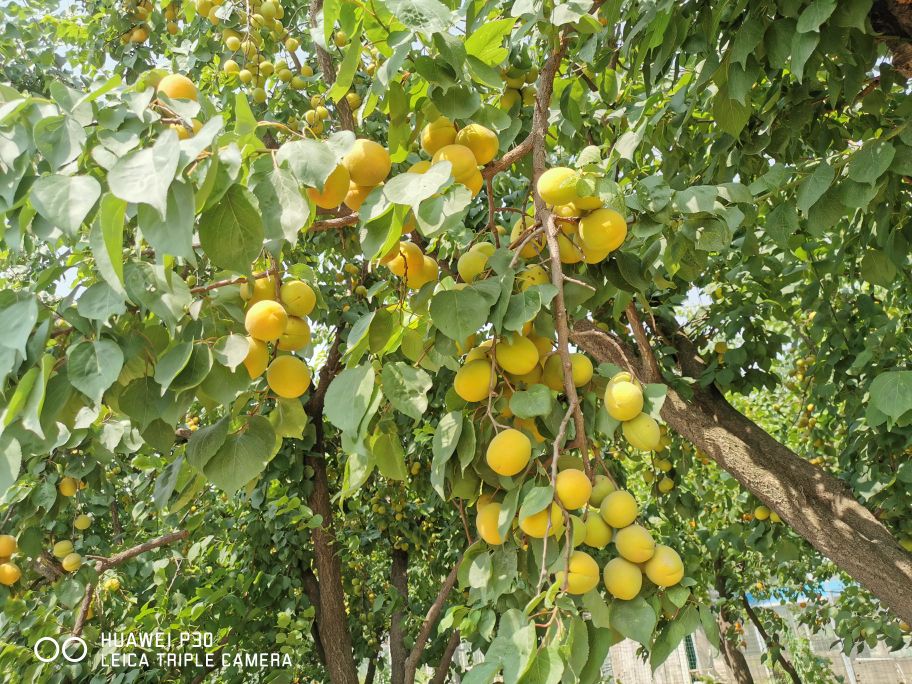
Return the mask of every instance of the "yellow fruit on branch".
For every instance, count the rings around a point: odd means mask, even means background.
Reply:
[[[464,282],[470,283],[476,279],[486,268],[488,257],[483,251],[472,248],[462,254],[457,261],[457,271]]]
[[[16,552],[18,548],[16,538],[10,535],[0,535],[0,557],[8,558]]]
[[[559,256],[561,263],[570,265],[579,263],[584,260],[583,250],[573,240],[562,233],[558,233],[557,237]]]
[[[407,277],[407,273],[415,273],[422,272],[424,268],[424,256],[420,247],[414,243],[407,241],[399,242],[398,249],[398,254],[394,256],[386,262],[386,266],[396,275],[402,277]]]
[[[478,402],[487,399],[494,379],[493,365],[487,359],[476,359],[465,364],[457,371],[454,383],[454,390],[459,397],[468,402]]]
[[[655,543],[649,532],[643,526],[632,524],[617,531],[614,540],[615,546],[619,554],[624,558],[634,563],[641,563],[647,561],[653,556],[655,549]]]
[[[62,558],[61,565],[66,572],[76,572],[82,565],[82,557],[76,553],[71,553]]]
[[[562,570],[556,573],[555,580],[558,585],[563,587],[566,575],[566,592],[575,595],[582,595],[594,589],[598,584],[600,577],[600,571],[597,563],[590,555],[582,551],[573,551],[570,555],[566,573]]]
[[[605,565],[603,573],[604,584],[608,592],[617,599],[630,600],[636,597],[642,587],[642,572],[638,566],[622,558],[614,558]]]
[[[297,351],[306,347],[311,342],[311,332],[310,327],[305,319],[292,316],[288,316],[287,325],[285,330],[278,340],[276,345],[279,350],[286,351]]]
[[[625,438],[634,448],[646,451],[654,451],[660,446],[661,438],[661,432],[658,424],[650,415],[641,413],[634,418],[622,423],[622,431]]]
[[[349,171],[344,165],[338,165],[331,173],[326,180],[322,189],[308,188],[307,193],[308,197],[320,208],[329,209],[337,208],[345,199],[349,191],[350,182]]]
[[[534,264],[527,267],[520,272],[517,277],[521,291],[525,291],[534,286],[543,285],[550,283],[550,277],[547,271],[541,265]]]
[[[443,147],[451,144],[455,141],[457,134],[455,127],[447,117],[440,117],[424,126],[421,132],[420,139],[422,149],[429,155],[434,155],[437,151]],[[409,172],[422,173],[424,171],[414,171],[410,168]],[[430,163],[426,162],[429,169]]]
[[[419,289],[428,283],[436,280],[439,272],[438,264],[433,258],[427,255],[422,255],[421,261],[417,268],[408,270],[405,277],[407,287],[414,289]]]
[[[157,88],[157,93],[166,95],[170,99],[175,100],[184,99],[198,101],[198,92],[196,87],[190,79],[181,74],[170,74],[163,77],[159,82]],[[133,42],[143,42],[148,35],[148,32],[142,40]]]
[[[596,210],[582,218],[579,223],[579,237],[585,248],[598,252],[606,251],[610,252],[615,250],[622,245],[627,234],[627,226],[623,216],[613,209],[604,208]]]
[[[669,587],[677,584],[683,579],[684,573],[683,563],[678,553],[673,549],[665,545],[657,545],[652,556],[644,567],[644,571],[649,580],[660,587]]]
[[[271,390],[280,397],[292,399],[299,397],[305,393],[311,383],[311,374],[305,363],[299,358],[288,355],[283,355],[275,358],[269,366],[266,373],[267,383]]]
[[[532,371],[540,361],[537,347],[529,338],[519,335],[503,338],[495,345],[495,357],[498,364],[506,372],[516,375],[524,375]]]
[[[312,311],[315,305],[316,301],[315,293],[308,283],[298,280],[290,280],[282,284],[280,292],[281,300],[288,314],[302,318],[308,316]]]
[[[484,179],[480,171],[476,170],[468,178],[461,181],[459,181],[470,190],[473,198],[479,194],[484,184]]]
[[[661,479],[658,483],[657,487],[660,493],[664,494],[670,492],[675,486],[674,480],[666,476]]]
[[[358,211],[375,186],[360,186],[351,181],[347,194],[344,199],[344,204],[353,211]]]
[[[21,571],[17,565],[11,562],[0,563],[0,584],[7,586],[11,586],[17,582],[21,577]]]
[[[63,477],[58,486],[58,490],[61,495],[67,497],[71,497],[75,495],[78,489],[78,481],[71,477]]]
[[[451,165],[451,175],[456,181],[464,184],[473,174],[477,172],[477,163],[475,157],[470,149],[464,145],[456,144],[450,144],[442,147],[435,152],[432,158],[432,164],[436,164],[442,161],[448,161]]]
[[[276,341],[284,333],[287,326],[288,316],[284,307],[277,302],[270,300],[264,300],[255,303],[248,311],[245,318],[245,327],[250,336],[261,341]]]
[[[58,558],[63,558],[73,552],[73,545],[71,541],[67,540],[56,542],[52,548],[53,555]]]
[[[241,298],[252,304],[264,300],[274,300],[276,291],[274,275],[267,277],[252,279],[252,288],[250,281],[241,283],[239,290]]]
[[[599,507],[607,495],[616,490],[616,487],[612,479],[606,475],[595,475],[592,492],[589,499],[590,506]]]
[[[527,240],[520,251],[520,256],[526,259],[530,259],[535,257],[540,254],[546,243],[546,239],[544,235],[539,235],[530,240]],[[511,230],[510,237],[510,244],[516,243],[523,235],[527,229],[532,226],[525,216],[516,221]],[[534,283],[541,284],[550,280],[546,275],[546,279],[541,283]],[[541,268],[539,265],[535,268]]]
[[[770,517],[771,513],[770,509],[762,505],[755,508],[754,513],[754,518],[760,521],[765,521]]]
[[[269,353],[266,343],[249,336],[247,336],[248,352],[244,359],[243,363],[251,379],[255,379],[264,373],[268,365]]]
[[[607,495],[602,501],[600,508],[600,513],[603,519],[607,524],[616,529],[624,528],[633,523],[638,514],[638,506],[634,497],[627,490],[617,490]]]
[[[567,469],[558,473],[555,482],[555,494],[558,501],[568,510],[576,510],[583,507],[588,501],[592,491],[592,486],[588,477],[583,471],[575,469]]]
[[[625,421],[632,420],[642,412],[644,401],[643,393],[638,385],[626,380],[612,381],[607,385],[604,395],[605,408],[611,417],[619,421]]]
[[[544,362],[543,382],[550,388],[559,392],[564,392],[564,376],[562,360],[558,353],[552,353]],[[592,363],[588,357],[580,353],[571,353],[570,357],[573,382],[575,387],[582,387],[589,383],[594,371]]]
[[[590,512],[585,521],[585,525],[586,533],[584,539],[584,543],[589,546],[595,548],[604,548],[612,540],[612,529],[608,526],[597,512]]]
[[[74,521],[74,527],[78,530],[82,531],[87,529],[91,526],[92,522],[92,517],[86,514],[80,514]]]
[[[548,534],[553,537],[560,537],[563,533],[564,527],[563,512],[556,503],[552,503],[550,506],[532,515],[520,519],[519,524],[520,529],[528,536],[535,538],[543,539]]]
[[[575,170],[565,167],[557,167],[546,170],[539,178],[536,187],[540,197],[548,206],[565,205],[575,201],[579,197],[576,190],[579,175]]]
[[[521,472],[528,464],[531,458],[531,442],[527,436],[517,429],[507,428],[496,435],[489,444],[486,451],[486,462],[496,474],[507,476],[512,476]]]
[[[385,180],[391,169],[391,159],[387,150],[376,142],[366,139],[357,139],[343,159],[342,163],[348,170],[352,181],[361,186],[375,186]]]
[[[487,543],[493,545],[499,545],[503,544],[504,540],[499,533],[498,528],[498,521],[501,510],[501,504],[491,501],[482,506],[479,501],[476,518],[476,528],[480,537]]]
[[[472,151],[478,165],[485,165],[494,159],[499,148],[499,141],[495,133],[482,125],[472,123],[461,129],[455,136],[455,142],[468,148]]]

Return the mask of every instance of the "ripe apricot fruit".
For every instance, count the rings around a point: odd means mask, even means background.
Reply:
[[[308,196],[319,208],[330,209],[335,208],[342,204],[348,193],[350,182],[349,171],[344,165],[338,165],[330,174],[326,180],[322,189],[310,188],[307,189]]]
[[[170,74],[163,77],[159,82],[157,86],[157,92],[165,95],[173,100],[184,99],[198,101],[198,92],[196,87],[190,79],[181,74]],[[148,35],[148,33],[142,40],[133,42],[143,42]]]
[[[277,302],[270,300],[262,300],[250,307],[245,318],[245,327],[250,336],[261,341],[275,341],[284,333],[287,326],[288,316],[284,307]]]
[[[631,600],[638,594],[642,586],[642,572],[638,566],[623,558],[614,558],[606,564],[603,570],[603,577],[605,586],[608,592],[617,599],[626,600]]]
[[[243,363],[251,379],[255,379],[264,373],[268,364],[269,352],[266,343],[249,336],[247,337],[248,353],[244,359]]]
[[[302,318],[309,315],[312,311],[315,305],[316,301],[315,293],[308,283],[298,280],[290,280],[282,284],[280,294],[282,302],[288,314]]]
[[[455,140],[457,135],[456,129],[450,120],[446,117],[442,116],[427,124],[421,131],[420,140],[422,149],[429,155],[433,155],[444,146],[452,144]]]
[[[489,466],[495,473],[505,476],[513,476],[522,471],[529,463],[531,456],[531,442],[527,436],[518,430],[511,428],[507,428],[496,435],[489,444],[486,451],[486,460]]]
[[[600,513],[604,521],[612,527],[617,529],[626,527],[632,523],[636,519],[638,512],[638,507],[635,499],[627,490],[617,490],[607,495],[603,500],[600,506]]]
[[[478,165],[484,165],[493,160],[497,153],[499,146],[499,142],[495,133],[482,125],[473,123],[462,128],[455,136],[455,142],[469,148],[472,152]]]
[[[21,571],[17,565],[11,562],[0,563],[0,584],[7,586],[11,586],[17,582],[21,577]]]
[[[305,393],[311,383],[311,374],[305,363],[299,358],[288,355],[276,357],[270,364],[266,373],[267,382],[271,390],[278,396],[291,399],[299,397]]]
[[[655,543],[651,535],[643,526],[632,524],[617,531],[614,540],[615,546],[622,557],[634,563],[643,563],[651,558],[655,549]]]
[[[452,167],[451,174],[457,182],[463,183],[470,178],[473,174],[477,172],[477,163],[475,157],[470,149],[464,145],[456,144],[450,144],[442,147],[435,152],[432,158],[432,163],[436,164],[442,161],[449,161]]]
[[[498,520],[502,506],[496,502],[492,502],[482,505],[479,503],[476,518],[476,528],[480,537],[487,543],[493,545],[499,545],[503,544],[504,540],[499,533],[498,528]]]
[[[658,423],[650,416],[644,413],[641,413],[632,419],[622,423],[622,431],[625,438],[634,448],[646,451],[655,451],[660,444],[661,440],[661,432]]]
[[[579,236],[582,243],[587,249],[598,252],[607,251],[613,251],[620,247],[627,235],[627,226],[623,216],[613,209],[605,208],[596,210],[579,220]]]
[[[540,176],[536,185],[539,195],[546,204],[552,206],[569,204],[578,198],[576,187],[579,175],[575,170],[565,167],[556,167],[547,170]]]
[[[8,558],[16,552],[18,547],[16,539],[10,535],[0,535],[0,557]]]
[[[311,330],[306,320],[298,317],[288,316],[287,325],[285,330],[278,340],[276,345],[279,350],[286,351],[297,351],[307,346],[311,340]]]
[[[577,550],[570,554],[566,575],[566,592],[575,595],[582,595],[594,589],[598,584],[600,577],[600,571],[597,563],[589,554]],[[555,576],[555,581],[559,586],[563,586],[565,579],[565,570],[559,570]]]
[[[67,497],[71,497],[75,495],[78,489],[78,481],[71,477],[63,477],[58,486],[58,490],[61,495]]]
[[[658,586],[665,587],[676,585],[683,579],[684,573],[683,563],[678,553],[673,549],[665,545],[657,545],[653,555],[645,564],[644,571],[649,580]]]
[[[343,159],[342,163],[349,172],[351,180],[361,186],[375,186],[386,179],[391,169],[391,159],[387,150],[376,142],[366,139],[357,139]]]
[[[530,516],[520,519],[519,524],[521,530],[530,537],[543,539],[548,534],[553,537],[558,537],[563,534],[564,527],[563,514],[560,508],[556,503],[552,503],[550,506]]]
[[[567,510],[577,510],[586,504],[591,494],[592,486],[588,477],[583,471],[575,469],[567,469],[558,473],[555,482],[555,496]]]
[[[617,382],[612,381],[607,385],[604,395],[605,408],[611,417],[619,421],[630,421],[642,412],[644,401],[642,391],[639,386],[629,381],[622,380]]]
[[[466,363],[457,371],[454,383],[454,390],[459,397],[468,402],[477,402],[487,399],[493,379],[493,367],[488,359],[477,359]]]
[[[82,565],[82,557],[77,553],[70,553],[62,559],[61,564],[63,568],[66,572],[76,572]]]
[[[502,338],[495,347],[495,357],[499,366],[507,372],[516,375],[523,375],[533,370],[539,361],[538,350],[532,341],[522,335],[514,335],[510,337]]]

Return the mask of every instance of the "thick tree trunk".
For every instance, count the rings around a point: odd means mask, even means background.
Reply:
[[[405,667],[408,654],[404,642],[404,622],[408,599],[408,580],[407,576],[408,562],[408,555],[405,551],[398,549],[393,549],[392,553],[391,574],[391,584],[398,593],[402,603],[398,607],[391,616],[390,633],[391,684],[403,684],[405,680]]]
[[[891,534],[872,513],[855,499],[845,483],[801,458],[732,407],[715,387],[704,388],[694,387],[693,399],[686,400],[670,387],[661,412],[669,426],[703,451],[782,518],[790,527],[867,589],[902,619],[912,622],[912,556],[901,549]],[[649,375],[640,359],[619,338],[597,329],[587,320],[577,323],[572,340],[599,362],[611,362],[631,369],[645,382],[662,381]],[[678,361],[685,376],[699,377],[702,365],[688,340],[676,334]]]
[[[450,635],[441,658],[434,675],[429,684],[444,684],[447,678],[449,672],[449,668],[456,650],[460,642],[460,634],[458,630],[453,630]]]
[[[763,624],[749,602],[746,595],[742,595],[741,600],[747,614],[749,618],[766,644],[768,649],[775,654],[775,658],[779,665],[789,676],[794,684],[802,684],[801,678],[788,658],[785,657],[784,651],[775,634],[771,636],[766,630]]]

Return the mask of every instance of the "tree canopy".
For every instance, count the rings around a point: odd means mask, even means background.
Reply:
[[[279,652],[291,662],[252,671],[230,661],[194,670],[153,662],[129,681],[372,681],[380,670],[393,684],[413,684],[420,669],[445,682],[459,643],[472,647],[464,682],[595,682],[610,645],[632,638],[655,669],[689,633],[701,626],[744,682],[742,622],[760,624],[770,665],[799,681],[796,668],[824,672],[784,646],[783,626],[756,598],[791,599],[813,631],[833,624],[846,652],[881,641],[896,649],[908,644],[912,609],[912,311],[910,251],[912,12],[899,0],[768,0],[732,3],[598,0],[361,0],[28,1],[0,6],[0,515],[0,670],[8,681],[94,681],[115,670],[97,646],[102,632],[200,632],[212,635],[210,653]],[[82,662],[41,662],[32,651],[39,639],[84,635],[90,652]],[[835,578],[847,588],[833,601],[822,587]]]

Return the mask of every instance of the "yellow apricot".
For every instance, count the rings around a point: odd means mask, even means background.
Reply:
[[[239,289],[240,297],[251,304],[268,299],[275,300],[275,280],[273,276],[253,279],[252,282],[242,282]]]
[[[555,353],[547,357],[544,366],[543,380],[546,385],[557,392],[564,392],[563,364],[559,354]],[[580,353],[572,353],[570,356],[572,376],[575,387],[582,387],[589,383],[594,371],[593,366],[588,357]]]
[[[348,169],[351,179],[359,186],[376,186],[388,176],[391,168],[391,159],[389,153],[384,147],[373,141],[365,139],[357,139],[341,163]]]
[[[600,577],[600,571],[596,561],[588,554],[579,550],[571,552],[566,570],[566,590],[568,594],[581,595],[586,593],[597,587]],[[562,587],[564,583],[565,571],[561,570],[556,573],[555,580],[558,585]]]
[[[91,516],[85,514],[81,514],[74,519],[74,525],[75,529],[82,531],[86,530],[91,526],[92,520]]]
[[[282,284],[280,292],[281,301],[287,312],[290,316],[304,317],[309,315],[312,311],[316,302],[315,294],[310,285],[305,282],[298,280],[290,280]]]
[[[470,149],[464,145],[454,144],[450,144],[442,147],[435,152],[432,158],[432,163],[436,164],[442,161],[449,161],[451,165],[451,174],[457,182],[463,183],[470,178],[473,174],[477,172],[477,163],[475,157]]]
[[[63,568],[66,572],[76,572],[82,565],[82,557],[76,553],[70,553],[62,559],[61,564]]]
[[[353,211],[358,211],[367,197],[376,186],[360,186],[353,182],[350,182],[349,188],[343,202],[347,207]]]
[[[528,437],[518,430],[511,428],[507,428],[496,435],[489,444],[486,451],[486,460],[489,466],[495,473],[505,476],[513,476],[522,471],[529,463],[531,456],[531,442]]]
[[[422,160],[417,162],[407,169],[407,173],[424,174],[430,167],[432,163],[428,160]]]
[[[482,506],[479,501],[476,517],[476,528],[480,537],[487,543],[493,545],[501,545],[504,541],[498,530],[498,520],[502,506],[499,503],[492,501]]]
[[[589,249],[584,243],[581,247],[583,255],[583,261],[587,264],[595,264],[604,261],[610,254],[612,250],[595,250]]]
[[[480,344],[470,350],[466,356],[465,363],[467,364],[472,361],[480,359],[490,359],[490,351],[494,341],[489,339],[484,341]]]
[[[287,325],[288,317],[287,313],[283,306],[277,302],[270,300],[256,302],[248,311],[245,318],[245,327],[250,336],[261,341],[275,341],[284,333]]]
[[[578,199],[576,187],[579,175],[575,170],[565,167],[556,167],[546,170],[539,178],[536,185],[539,195],[547,205],[564,205]]]
[[[485,358],[469,361],[467,357],[467,362],[457,371],[454,383],[454,390],[459,397],[468,402],[477,402],[487,399],[494,378],[493,365]]]
[[[11,586],[17,582],[21,577],[21,571],[17,565],[11,562],[5,562],[0,565],[0,584],[7,586]]]
[[[596,196],[585,196],[583,197],[579,197],[573,201],[573,206],[582,212],[583,211],[590,211],[598,209],[603,206],[602,200]]]
[[[641,413],[632,419],[622,423],[622,431],[625,438],[634,448],[646,451],[653,451],[660,445],[661,439],[661,432],[658,423],[650,416],[644,413]]]
[[[473,281],[485,270],[488,260],[488,256],[479,250],[471,249],[461,254],[457,262],[457,271],[462,279],[468,283]]]
[[[579,263],[583,261],[584,257],[582,249],[571,239],[562,233],[558,233],[557,237],[559,256],[561,263],[570,265]]]
[[[521,271],[517,277],[519,282],[521,291],[525,291],[531,287],[539,285],[544,285],[550,283],[550,277],[547,271],[539,265],[534,264],[527,267]]]
[[[484,184],[484,179],[480,172],[477,170],[467,178],[460,182],[467,187],[471,191],[472,197],[477,197],[481,190]]]
[[[61,495],[67,497],[71,497],[75,495],[78,489],[78,482],[74,478],[68,477],[63,477],[58,486],[58,490]]]
[[[511,380],[515,383],[522,383],[528,386],[540,383],[542,376],[542,367],[537,363],[530,372],[520,375],[508,374]]]
[[[269,352],[266,343],[249,336],[247,337],[248,353],[244,359],[243,363],[251,379],[255,379],[264,373],[268,364]]]
[[[437,279],[438,273],[438,264],[433,258],[427,255],[422,255],[422,260],[420,266],[415,269],[409,269],[406,275],[406,285],[412,289],[419,289],[428,283]]]
[[[163,77],[159,82],[157,86],[157,92],[165,95],[173,100],[182,99],[198,101],[198,92],[196,87],[190,79],[181,74],[170,74]],[[136,42],[143,42],[145,38],[141,40]]]
[[[617,599],[630,600],[636,597],[642,587],[642,572],[637,565],[622,558],[614,558],[605,565],[603,572],[604,583],[608,592]]]
[[[443,147],[451,144],[455,141],[457,134],[455,127],[447,117],[442,116],[427,124],[422,130],[420,137],[421,148],[429,155],[434,155],[437,151]]]
[[[684,573],[683,563],[678,553],[673,549],[665,545],[656,545],[654,554],[644,566],[644,571],[649,580],[658,586],[665,587],[676,585],[683,579]]]
[[[655,549],[655,543],[649,532],[643,526],[632,524],[617,531],[614,542],[619,554],[624,558],[635,563],[643,563],[651,558]]]
[[[406,278],[408,273],[418,273],[423,271],[424,267],[424,256],[419,246],[412,242],[404,241],[399,243],[399,254],[391,259],[386,265],[394,274]]]
[[[561,220],[566,219],[579,218],[582,212],[572,203],[553,207],[552,214],[555,218],[555,223],[561,230],[565,236],[570,236],[577,233],[577,221]]]
[[[612,479],[606,475],[600,474],[595,476],[593,486],[593,490],[589,500],[589,505],[596,507],[600,506],[605,497],[616,489],[615,485]]]
[[[630,421],[642,412],[644,401],[642,391],[638,385],[628,381],[612,382],[607,385],[604,395],[605,408],[611,417],[619,421]]]
[[[516,375],[523,375],[532,371],[539,362],[538,350],[532,341],[520,335],[515,335],[500,339],[495,347],[495,357],[499,366],[507,372]]]
[[[513,422],[513,426],[517,429],[525,430],[531,434],[536,444],[541,444],[545,442],[545,438],[538,429],[537,424],[534,418],[525,419],[517,418]]]
[[[586,533],[584,539],[584,543],[589,546],[595,548],[604,548],[611,541],[612,535],[612,530],[596,512],[590,512],[585,521],[585,525]]]
[[[773,523],[781,523],[782,521],[781,517],[775,512],[771,512],[769,518],[770,522]]]
[[[275,394],[284,398],[297,398],[304,394],[310,385],[311,379],[310,371],[302,360],[289,354],[276,357],[269,365],[266,376],[268,385]]]
[[[627,226],[623,216],[613,209],[603,208],[594,211],[581,219],[579,223],[579,236],[582,243],[587,249],[595,251],[612,251],[620,247],[627,235]]]
[[[279,338],[277,342],[277,349],[284,351],[297,351],[307,346],[311,340],[311,330],[306,320],[298,317],[290,316],[288,319],[286,328],[284,332]]]
[[[540,254],[546,243],[546,239],[542,234],[530,240],[526,241],[520,252],[520,256],[527,259],[531,259]],[[521,218],[513,225],[510,235],[510,244],[515,243],[523,234],[529,226],[525,218]]]
[[[668,493],[673,489],[675,485],[674,480],[666,476],[661,479],[658,483],[657,487],[660,493]]]
[[[461,129],[455,136],[455,142],[470,148],[478,165],[484,165],[493,160],[499,148],[499,142],[495,133],[482,125],[472,123]]]
[[[326,180],[322,189],[310,188],[307,189],[308,197],[319,207],[326,209],[332,209],[337,207],[342,204],[348,194],[350,183],[349,171],[344,165],[338,165],[330,174]]]
[[[0,535],[0,557],[8,558],[16,552],[18,547],[15,537],[8,535]]]
[[[763,521],[767,520],[771,516],[771,512],[769,508],[762,505],[755,508],[754,512],[754,516],[756,520]]]
[[[52,552],[55,557],[61,559],[73,552],[73,545],[71,541],[67,540],[56,542],[52,548]]]
[[[600,515],[607,524],[616,529],[624,528],[633,523],[637,516],[638,512],[638,506],[634,497],[627,490],[617,490],[608,494],[603,500],[600,506]]]
[[[555,496],[566,509],[573,510],[581,508],[587,503],[592,491],[592,485],[588,477],[583,471],[576,469],[567,469],[558,473],[555,482]]]
[[[530,537],[542,539],[548,534],[554,537],[558,537],[563,533],[564,527],[563,514],[560,508],[555,502],[549,506],[542,510],[519,521],[519,525],[522,531]],[[550,530],[548,528],[550,520]]]

